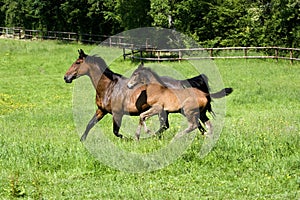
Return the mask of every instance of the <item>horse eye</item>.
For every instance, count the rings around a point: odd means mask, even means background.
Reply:
[[[75,64],[80,64],[79,60],[78,62],[77,60]]]

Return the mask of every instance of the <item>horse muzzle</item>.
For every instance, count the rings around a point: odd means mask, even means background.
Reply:
[[[130,90],[131,89],[136,85],[134,84],[133,84],[129,82],[128,81],[127,86]]]
[[[77,77],[72,76],[69,76],[65,75],[64,78],[65,82],[68,83],[72,83],[72,81]]]

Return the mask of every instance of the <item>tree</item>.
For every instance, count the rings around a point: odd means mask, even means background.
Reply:
[[[169,23],[170,18],[172,19],[173,12],[172,7],[174,6],[174,2],[173,0],[169,1],[163,0],[151,0],[149,14],[152,18],[153,19],[152,26],[155,26],[167,28],[170,27],[170,21]]]
[[[141,27],[150,26],[152,21],[150,15],[149,17],[148,13],[150,9],[150,4],[149,0],[115,0],[117,1],[111,0],[105,0],[104,5],[106,6],[107,10],[104,11],[104,15],[105,19],[111,21],[113,26],[115,24],[119,25],[122,29],[119,29],[115,27],[115,33],[117,29],[120,33],[121,30],[127,30],[136,28]]]
[[[300,0],[84,0],[80,1],[74,0],[17,0],[13,1],[9,0],[0,0],[0,26],[21,27],[32,29],[62,31],[69,31],[81,33],[113,35],[123,31],[140,27],[157,26],[165,28],[172,28],[193,38],[205,47],[232,46],[276,46],[299,47],[300,43]]]

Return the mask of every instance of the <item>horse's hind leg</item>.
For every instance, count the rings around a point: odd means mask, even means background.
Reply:
[[[88,134],[91,128],[93,128],[97,123],[98,122],[107,114],[105,113],[99,109],[98,109],[95,114],[89,122],[84,133],[81,137],[80,141],[85,141]]]
[[[188,128],[187,128],[182,132],[185,134],[190,132],[196,129],[197,127],[198,129],[198,124],[196,119],[195,121],[193,121],[189,122],[189,124]]]
[[[209,122],[209,119],[206,115],[206,111],[202,111],[201,113],[200,111],[200,118],[199,118],[202,123],[205,124],[208,120]],[[202,135],[204,134],[206,130],[199,121],[198,119],[198,127],[199,131],[203,134]]]
[[[213,126],[210,120],[209,120],[205,122],[205,124],[207,128],[207,129],[206,133],[203,133],[207,136],[212,136],[213,134]]]
[[[200,124],[198,120],[199,118],[199,112],[193,111],[185,111],[185,115],[188,121],[188,126],[185,130],[181,132],[176,135],[176,138],[182,137],[185,134],[189,133],[199,127],[199,123]]]
[[[206,130],[199,122],[199,124],[198,128],[200,132],[204,135],[212,135],[213,133],[213,126],[209,118],[208,118],[206,113],[208,112],[205,110],[201,112],[200,115],[200,119],[203,124],[205,124]]]
[[[183,131],[179,133],[174,137],[179,138],[188,133],[189,133],[194,130],[198,127],[197,124],[198,123],[193,123],[189,122],[188,128],[187,128]]]
[[[161,113],[159,113],[159,115],[160,127],[158,131],[157,130],[155,134],[160,136],[162,132],[163,132],[169,128],[168,115],[169,114],[165,111],[163,109]]]

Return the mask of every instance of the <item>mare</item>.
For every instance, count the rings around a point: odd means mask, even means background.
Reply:
[[[172,89],[167,87],[167,86],[156,73],[149,68],[143,67],[141,64],[133,73],[129,80],[127,84],[128,88],[134,88],[138,84],[143,84],[146,88],[147,104],[152,107],[140,114],[140,120],[138,128],[136,134],[136,138],[139,139],[141,126],[145,124],[145,120],[151,116],[165,112],[168,113],[180,113],[184,115],[187,119],[189,126],[181,133],[183,134],[188,133],[192,131],[197,128],[204,134],[204,129],[199,121],[199,117],[201,120],[201,114],[199,113],[204,113],[206,116],[207,106],[210,103],[208,98],[209,94],[192,87],[188,88],[180,89]]]
[[[113,118],[113,133],[118,137],[123,138],[119,131],[124,113],[125,114],[134,115],[138,115],[149,108],[146,102],[146,98],[145,86],[139,86],[132,90],[127,89],[128,78],[125,77],[110,70],[105,62],[102,58],[95,56],[87,56],[81,48],[78,52],[79,56],[67,71],[64,77],[65,83],[72,83],[73,80],[85,75],[89,76],[96,91],[96,100],[97,110],[87,125],[85,131],[81,137],[81,141],[85,140],[91,128],[92,128],[107,114],[112,114]],[[161,78],[165,83],[172,86],[181,88],[186,87],[196,87],[200,90],[208,91],[208,86],[205,81],[205,75],[201,74],[201,75],[185,80],[176,80],[169,77]],[[159,118],[161,125],[158,132],[161,132],[169,128],[167,114]],[[226,95],[225,87],[217,96],[220,98]],[[190,85],[188,84],[190,80]]]
[[[134,90],[130,90],[126,87],[128,79],[117,73],[115,73],[109,69],[107,65],[103,59],[99,57],[86,55],[82,49],[78,50],[79,57],[71,66],[67,71],[64,77],[65,83],[72,83],[73,80],[85,75],[89,76],[94,87],[96,91],[96,102],[97,108],[96,112],[91,119],[87,125],[85,131],[81,137],[81,141],[85,140],[91,128],[93,128],[107,113],[112,114],[113,118],[113,133],[118,137],[122,138],[124,136],[119,133],[123,115],[125,114],[138,116],[142,112],[149,108],[145,100],[145,88],[142,86],[138,87]]]

